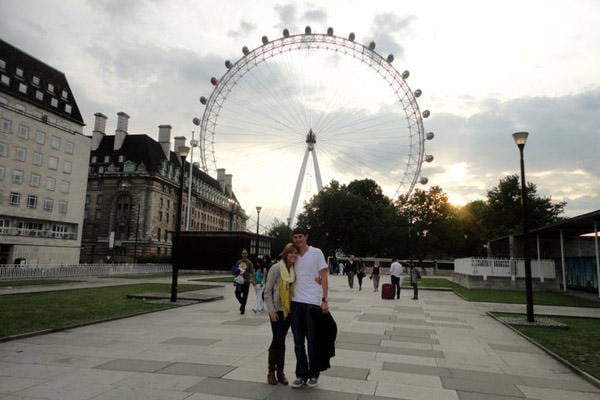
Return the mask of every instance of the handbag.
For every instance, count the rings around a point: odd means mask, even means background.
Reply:
[[[234,278],[234,282],[239,285],[243,285],[245,282],[243,275],[244,274],[239,274]]]

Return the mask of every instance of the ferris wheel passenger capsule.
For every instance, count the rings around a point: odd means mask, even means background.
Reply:
[[[283,35],[286,39],[287,38],[290,36],[289,31],[286,27],[283,31]]]
[[[410,73],[408,70],[406,70],[401,74],[403,75],[401,75],[403,79],[407,79],[409,77]]]
[[[242,49],[242,51],[244,55],[248,55],[249,54],[249,50],[247,46],[244,46]]]
[[[311,28],[310,26],[306,26],[305,29],[305,34],[309,35],[310,33],[311,35]]]
[[[423,94],[422,93],[421,89],[416,89],[414,93],[415,97],[419,97]]]
[[[225,65],[227,69],[231,69],[232,65],[230,61],[228,60],[226,60],[225,63]]]
[[[425,185],[428,183],[428,178],[424,177],[421,177],[419,181],[420,184]]]
[[[425,157],[425,161],[429,163],[433,161],[434,160],[434,156],[432,155],[426,155]]]
[[[334,31],[332,27],[329,27],[327,30],[327,35],[329,36],[333,36]]]
[[[394,57],[393,54],[389,54],[387,58],[387,62],[390,63],[391,63],[394,61]]]
[[[206,97],[205,96],[201,96],[200,99],[200,103],[204,105],[206,105],[207,101]]]
[[[431,114],[429,110],[425,110],[422,115],[423,115],[423,118],[428,118],[430,115]]]
[[[269,43],[268,37],[267,36],[263,36],[262,39],[262,43],[265,45]]]
[[[373,40],[371,43],[370,41],[369,48],[372,50],[374,50],[376,46],[375,42]]]
[[[355,35],[352,31],[349,35],[348,39],[352,42],[354,42],[355,38]]]
[[[217,86],[218,82],[218,80],[214,77],[212,77],[210,81],[212,82],[210,83],[214,86]]]
[[[433,132],[428,132],[426,135],[426,139],[428,140],[432,140],[434,137],[435,136]]]

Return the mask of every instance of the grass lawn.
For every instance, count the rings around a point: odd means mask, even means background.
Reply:
[[[98,277],[100,278],[108,278],[131,279],[149,279],[166,278],[172,276],[172,272],[163,272],[165,273],[139,274],[122,274],[104,275]],[[199,273],[189,272],[181,273],[181,271],[178,275],[179,277],[188,276],[203,275],[207,275],[204,273]]]
[[[430,287],[445,287],[452,288],[454,292],[468,301],[522,304],[526,303],[525,290],[516,291],[508,290],[482,289],[470,289],[443,278],[422,278],[419,283],[419,287],[425,288]],[[600,308],[600,301],[593,300],[570,295],[559,292],[541,291],[533,291],[533,298],[534,304],[541,305]],[[402,284],[409,285],[410,281],[405,277]]]
[[[209,277],[197,279],[192,279],[192,281],[203,281],[212,282],[229,283],[233,283],[235,277],[231,276],[226,276],[224,277]]]
[[[587,318],[544,316],[567,325],[569,329],[561,329],[541,327],[512,326],[516,329],[588,373],[599,379],[600,379],[600,319]],[[495,314],[497,316],[517,316],[514,314]],[[536,315],[536,317],[541,317],[541,315]]]
[[[175,307],[170,304],[152,304],[146,303],[141,299],[127,299],[126,294],[146,292],[170,292],[170,284],[148,284],[140,284],[58,291],[24,294],[4,295],[0,296],[0,338],[3,337],[49,329],[61,328],[106,319]],[[202,289],[209,286],[184,284],[177,287],[179,292]]]
[[[0,281],[0,288],[16,287],[20,286],[41,285],[51,285],[56,284],[71,283],[80,282],[82,281],[71,280],[47,279],[32,279],[28,280],[11,280],[3,281],[5,280]]]

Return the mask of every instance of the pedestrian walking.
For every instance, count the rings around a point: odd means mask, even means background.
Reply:
[[[391,283],[392,283],[396,297],[396,299],[400,299],[400,292],[401,288],[400,285],[401,275],[403,268],[396,258],[394,258],[390,268]]]
[[[255,303],[252,309],[253,312],[262,312],[264,305],[263,301],[264,281],[266,273],[263,260],[259,258],[256,261],[254,285],[256,297]]]
[[[413,288],[413,300],[418,300],[418,280],[422,278],[420,272],[416,266],[412,266],[410,273],[411,284]]]
[[[288,243],[284,248],[281,254],[281,260],[270,268],[265,285],[265,307],[269,315],[272,333],[272,340],[269,348],[268,359],[268,371],[267,380],[269,384],[274,385],[278,382],[285,385],[289,383],[287,378],[284,373],[285,353],[285,341],[287,333],[290,327],[290,322],[291,300],[294,294],[296,278],[295,269],[294,265],[298,256],[298,252],[296,248],[292,243]]]
[[[363,290],[362,289],[362,283],[365,276],[366,276],[364,264],[360,261],[357,261],[357,274],[356,274],[359,286],[359,291]]]
[[[293,334],[296,360],[296,378],[290,387],[298,389],[304,385],[312,387],[317,385],[320,373],[316,343],[316,319],[329,312],[327,299],[328,291],[328,269],[322,250],[307,244],[308,234],[304,228],[295,228],[291,239],[298,249],[299,254],[295,264],[296,282],[294,293],[291,304],[291,326]]]
[[[377,292],[379,287],[380,271],[380,265],[378,260],[375,260],[372,269],[370,277],[372,279],[374,290],[374,292]]]
[[[254,281],[254,272],[253,263],[248,258],[248,251],[244,248],[241,253],[242,258],[238,260],[235,264],[238,268],[235,284],[235,295],[240,305],[240,314],[245,314],[245,308],[248,298],[250,284]]]
[[[353,288],[354,282],[354,278],[357,272],[358,268],[358,263],[355,259],[355,256],[352,254],[350,254],[349,258],[346,262],[344,269],[344,270],[347,275],[348,280],[348,284],[350,288]]]

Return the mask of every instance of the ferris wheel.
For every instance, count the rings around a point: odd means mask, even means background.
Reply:
[[[425,153],[425,142],[434,138],[433,132],[424,132],[423,119],[430,116],[430,111],[420,111],[417,99],[423,92],[419,89],[412,91],[407,82],[409,71],[399,72],[392,64],[395,58],[391,54],[385,57],[376,52],[374,41],[367,46],[355,41],[355,34],[351,32],[347,38],[334,35],[333,28],[328,28],[326,34],[315,33],[307,26],[303,34],[291,34],[286,28],[281,37],[272,41],[263,35],[261,45],[251,50],[244,45],[241,58],[234,62],[225,61],[226,72],[219,78],[211,77],[214,88],[209,97],[201,96],[200,101],[205,107],[202,118],[193,120],[200,128],[201,168],[208,173],[217,170],[217,159],[220,165],[239,165],[235,181],[251,179],[272,193],[275,189],[279,195],[291,195],[302,146],[304,154],[295,186],[288,222],[294,219],[302,184],[310,184],[311,179],[304,180],[309,156],[313,162],[317,191],[323,190],[321,171],[330,180],[346,183],[355,179],[371,178],[377,182],[390,198],[410,194],[417,183],[426,184],[429,180],[421,175],[422,163],[433,161],[433,156]],[[323,163],[317,162],[317,149]]]

